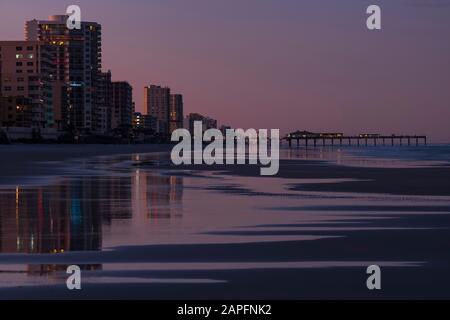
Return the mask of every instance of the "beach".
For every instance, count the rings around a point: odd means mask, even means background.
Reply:
[[[3,159],[0,176],[0,299],[348,299],[441,299],[450,297],[449,255],[450,243],[450,168],[445,160],[407,155],[419,149],[402,149],[397,152],[405,159],[394,157],[387,152],[383,158],[342,148],[302,151],[282,150],[279,174],[273,177],[259,177],[259,166],[172,166],[169,157],[170,146],[158,145],[105,146],[93,145],[64,146],[60,145],[38,146],[14,145],[0,147]],[[66,267],[74,264],[82,268],[82,290],[69,291],[66,287]],[[368,291],[366,268],[374,263],[382,269],[382,290]],[[430,147],[418,151],[427,154],[436,149]]]
[[[78,145],[52,144],[37,144],[33,145],[19,144],[11,145],[0,145],[0,153],[2,160],[2,164],[0,167],[0,185],[22,183],[30,178],[39,178],[61,174],[59,170],[64,162],[80,159],[102,156],[126,154],[154,152],[166,152],[171,149],[169,145],[150,144],[124,145],[94,145],[82,144]]]

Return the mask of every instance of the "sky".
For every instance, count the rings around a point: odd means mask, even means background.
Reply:
[[[450,142],[450,0],[167,0],[0,0],[0,40],[23,40],[24,21],[35,18],[43,19],[52,14],[64,14],[68,5],[75,4],[81,7],[83,20],[102,23],[103,69],[112,71],[114,81],[126,80],[132,84],[138,111],[143,109],[143,89],[145,85],[156,84],[171,87],[172,92],[184,94],[185,113],[198,112],[218,119],[219,123],[238,128],[278,128],[284,133],[297,130],[340,132],[348,134],[368,133],[427,134],[434,142]],[[371,31],[366,28],[366,8],[372,4],[380,5],[382,12],[382,30]]]

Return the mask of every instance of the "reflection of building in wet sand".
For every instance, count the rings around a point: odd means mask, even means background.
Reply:
[[[181,177],[161,176],[142,171],[136,171],[135,176],[81,177],[76,179],[64,180],[56,185],[37,188],[16,189],[0,193],[0,252],[7,253],[62,253],[66,251],[83,251],[100,250],[102,245],[102,224],[110,225],[113,220],[129,220],[135,217],[143,217],[147,219],[167,219],[181,216],[180,206],[183,192],[183,181]]]
[[[74,181],[72,182],[64,182],[56,186],[39,188],[21,189],[17,188],[14,192],[0,193],[0,246],[1,252],[18,253],[61,253],[65,251],[74,251],[97,250],[101,247],[101,217],[97,213],[97,202],[85,201],[93,191],[91,185],[82,181]]]
[[[94,186],[95,192],[95,197],[92,198],[92,201],[98,203],[97,214],[102,217],[103,223],[110,225],[113,220],[127,220],[132,219],[133,213],[131,209],[132,204],[131,185],[131,179],[127,176],[109,176],[107,177],[90,177],[90,183]]]
[[[0,194],[0,253],[62,253],[66,251],[75,251],[98,250],[101,246],[101,217],[97,212],[97,202],[88,201],[96,191],[91,184],[81,180],[69,182],[64,182],[56,186],[24,189],[17,188],[12,191]],[[64,271],[67,266],[61,265],[29,265],[27,270],[29,274],[46,274],[58,271]],[[83,269],[100,269],[102,265],[84,265]]]
[[[157,175],[137,169],[133,179],[133,194],[134,198],[133,205],[134,213],[140,217],[144,217],[151,220],[177,218],[181,216],[181,208],[183,189],[183,177]]]
[[[27,273],[33,275],[46,275],[51,274],[57,272],[66,272],[68,265],[45,264],[34,264],[32,265],[28,265],[27,269]],[[90,264],[86,265],[78,265],[82,271],[86,271],[101,270],[103,265],[99,264]]]

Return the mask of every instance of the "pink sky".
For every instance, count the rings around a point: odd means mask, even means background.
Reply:
[[[63,13],[68,4],[80,4],[84,20],[97,21],[103,25],[103,70],[111,69],[114,80],[127,80],[132,84],[138,109],[143,109],[143,87],[151,83],[170,86],[174,92],[184,94],[185,113],[198,112],[217,118],[220,123],[236,127],[279,128],[284,132],[300,129],[315,131],[338,131],[351,134],[364,132],[381,133],[427,134],[435,141],[450,141],[450,0],[401,0],[395,1],[333,0],[138,0],[121,1],[113,0],[67,1],[45,0],[0,0],[0,40],[22,39],[25,20]],[[383,30],[375,32],[365,28],[365,9],[370,4],[379,4],[382,8]]]

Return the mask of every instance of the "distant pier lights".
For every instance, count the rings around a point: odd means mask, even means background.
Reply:
[[[337,146],[335,145],[344,146],[344,145],[351,146],[376,146],[380,145],[385,146],[397,146],[395,145],[404,146],[402,145],[412,146],[427,145],[427,137],[422,135],[394,135],[387,136],[379,134],[372,134],[366,133],[353,136],[346,136],[342,133],[314,133],[306,131],[297,131],[287,135],[287,136],[281,139],[286,140],[289,146],[292,147],[294,142],[298,148],[302,145],[306,147],[313,146],[315,147],[320,146]]]

